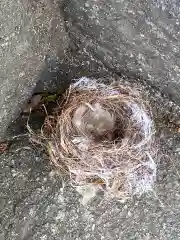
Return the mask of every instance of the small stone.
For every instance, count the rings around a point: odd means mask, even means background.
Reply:
[[[85,5],[85,7],[89,8],[88,7],[90,6],[89,3],[86,2]]]

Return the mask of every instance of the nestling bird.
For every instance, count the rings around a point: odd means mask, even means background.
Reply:
[[[107,110],[103,109],[103,107],[99,104],[101,103],[95,103],[91,104],[87,103],[83,105],[82,105],[76,110],[72,119],[73,124],[78,130],[81,133],[89,136],[90,135],[96,137],[100,137],[104,135],[112,133],[115,123],[115,119],[114,115]]]

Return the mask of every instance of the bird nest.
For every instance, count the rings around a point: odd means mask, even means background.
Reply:
[[[137,92],[125,86],[115,85],[106,85],[93,79],[82,78],[71,85],[65,97],[56,110],[53,116],[48,116],[45,121],[43,132],[48,138],[48,149],[51,161],[59,168],[68,173],[73,183],[80,185],[93,184],[99,187],[109,197],[121,199],[125,199],[134,195],[139,195],[152,189],[156,175],[156,170],[154,144],[154,130],[153,123],[149,107],[143,101]]]

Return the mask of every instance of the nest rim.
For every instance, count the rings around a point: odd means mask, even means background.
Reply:
[[[53,117],[47,118],[42,131],[44,136],[48,137],[48,151],[52,162],[63,171],[70,175],[70,179],[78,185],[89,183],[89,178],[93,183],[96,178],[104,185],[106,189],[105,191],[109,196],[117,198],[125,198],[131,196],[136,192],[128,181],[127,177],[127,171],[131,176],[132,169],[143,162],[143,158],[151,162],[154,170],[153,175],[150,181],[152,185],[155,181],[156,169],[152,154],[154,157],[154,127],[151,118],[151,113],[148,106],[143,102],[139,94],[133,92],[130,88],[119,85],[115,87],[110,85],[108,87],[108,92],[113,91],[113,94],[109,94],[100,88],[97,82],[97,89],[93,89],[79,88],[71,86],[64,96],[64,102],[57,108]],[[115,142],[114,140],[107,144],[107,140],[98,144],[92,144],[92,148],[90,151],[93,157],[95,155],[102,159],[103,153],[108,156],[113,157],[113,161],[116,166],[112,170],[108,163],[104,163],[107,176],[103,175],[103,167],[100,167],[102,163],[93,162],[93,166],[86,162],[77,146],[72,141],[72,136],[78,137],[77,129],[74,129],[72,122],[73,114],[77,107],[86,103],[93,104],[94,102],[98,102],[106,109],[113,111],[117,115],[121,116],[121,120],[127,121],[127,115],[125,120],[122,115],[122,108],[126,106],[130,110],[131,104],[135,104],[141,108],[150,119],[151,124],[148,136],[144,135],[144,139],[137,144],[129,143],[130,139],[132,128],[128,129],[129,126],[126,122],[126,129],[123,129],[124,133],[119,142]],[[128,161],[123,166],[123,171],[121,162],[118,158],[125,156]],[[120,182],[119,185],[124,185],[118,191],[115,182]],[[51,134],[47,134],[46,125],[52,129]],[[110,175],[114,175],[114,182],[112,182]],[[80,176],[82,173],[86,176],[84,178]],[[146,190],[143,189],[140,193],[140,195]],[[88,136],[82,136],[87,140]],[[125,176],[121,176],[122,172]],[[108,176],[107,172],[110,172]]]

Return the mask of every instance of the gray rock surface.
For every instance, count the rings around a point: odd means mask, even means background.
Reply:
[[[71,41],[75,43],[78,48],[87,53],[93,58],[97,59],[103,62],[107,67],[115,72],[141,76],[144,79],[152,86],[156,86],[173,100],[180,104],[180,98],[179,92],[180,84],[180,59],[180,4],[179,0],[152,0],[144,1],[138,0],[134,1],[126,0],[118,1],[120,0],[66,0],[64,4],[65,10],[65,18]]]
[[[20,112],[22,104],[29,98],[35,85],[41,70],[44,68],[44,60],[46,55],[58,57],[62,60],[65,54],[65,50],[68,46],[68,38],[64,28],[64,22],[60,12],[61,2],[58,0],[23,1],[23,0],[18,1],[14,0],[10,1],[2,0],[0,3],[0,80],[0,138],[2,138],[9,123],[16,117],[18,112]]]
[[[1,57],[0,62],[1,75],[0,126],[2,136],[8,124],[20,109],[21,105],[31,94],[36,84],[35,92],[49,90],[54,91],[59,85],[59,80],[63,79],[68,82],[73,76],[107,74],[107,69],[125,76],[123,81],[140,89],[145,98],[150,101],[153,110],[160,150],[168,156],[159,157],[157,164],[158,169],[157,180],[154,191],[139,198],[134,198],[125,203],[104,200],[102,196],[96,196],[86,205],[81,205],[81,197],[74,187],[70,185],[68,179],[55,169],[50,163],[47,156],[41,148],[30,143],[27,137],[23,136],[12,140],[9,150],[0,155],[0,240],[76,240],[80,239],[109,240],[173,240],[180,239],[180,229],[179,225],[180,213],[180,166],[179,162],[180,152],[180,120],[180,107],[175,103],[180,103],[178,91],[179,87],[179,1],[152,0],[148,1],[88,0],[68,0],[64,1],[66,27],[71,41],[69,51],[65,63],[61,59],[65,56],[64,51],[69,43],[61,15],[57,7],[57,1],[8,1],[2,0],[0,4],[0,29],[1,33],[0,46]],[[26,119],[20,117],[16,124],[12,126],[13,134],[25,132]],[[57,84],[51,79],[56,77],[60,74]],[[35,124],[39,125],[40,119],[36,118]],[[44,65],[44,59],[47,65],[48,69]],[[176,102],[170,102],[169,97]],[[168,97],[162,96],[164,92]]]
[[[171,156],[172,161],[167,157],[160,157],[157,163],[158,169],[157,180],[154,191],[139,198],[134,198],[125,203],[121,203],[117,201],[108,201],[101,196],[96,196],[86,205],[81,205],[81,196],[77,193],[76,188],[70,185],[67,178],[55,169],[50,163],[46,154],[42,151],[41,147],[32,145],[27,138],[23,137],[12,141],[9,150],[0,155],[0,237],[4,240],[75,240],[80,239],[99,240],[103,239],[112,240],[155,240],[175,240],[180,238],[180,229],[179,225],[180,211],[180,166],[179,162],[180,152],[179,146],[180,140],[180,134],[175,127],[168,127],[169,123],[179,119],[180,112],[180,108],[163,97],[157,92],[145,85],[139,84],[134,81],[133,85],[139,88],[150,101],[153,109],[154,116],[156,123],[157,135],[160,149],[169,156]],[[169,122],[163,122],[163,120],[170,117]],[[17,127],[19,128],[21,118],[17,123]],[[132,81],[128,83],[124,80],[127,84],[132,85]]]
[[[68,0],[64,1],[60,0],[22,1],[11,1],[10,4],[3,0],[0,4],[1,37],[0,42],[0,55],[2,56],[0,60],[1,78],[0,82],[1,86],[0,119],[1,139],[4,134],[7,126],[17,115],[21,110],[21,106],[30,96],[34,87],[36,86],[34,92],[45,91],[54,91],[62,87],[62,91],[66,88],[66,84],[74,77],[85,75],[89,75],[110,71],[144,79],[150,85],[158,88],[172,100],[179,104],[180,103],[179,92],[180,87],[179,80],[179,39],[180,29],[179,24],[180,4],[178,0],[168,1],[151,0],[145,2],[137,1],[99,0],[101,1],[91,0]],[[63,53],[67,47],[69,52]]]

